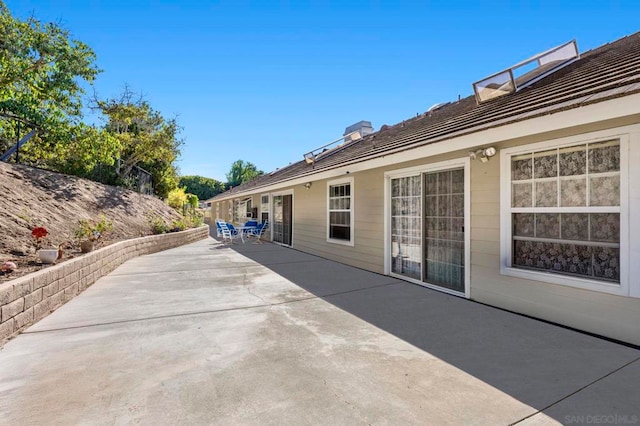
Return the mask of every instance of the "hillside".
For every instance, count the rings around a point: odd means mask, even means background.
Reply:
[[[169,225],[181,215],[157,198],[75,177],[19,165],[13,165],[0,162],[0,264],[9,261],[15,262],[19,269],[9,274],[0,273],[0,281],[4,281],[42,268],[35,253],[35,248],[31,233],[32,228],[42,226],[49,230],[48,240],[55,245],[62,244],[64,249],[64,258],[58,262],[80,255],[77,241],[73,235],[80,219],[99,219],[103,213],[113,224],[113,231],[106,234],[101,245],[106,245],[120,240],[151,234],[148,217],[160,217]]]

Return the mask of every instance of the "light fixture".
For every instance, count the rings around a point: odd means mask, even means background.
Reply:
[[[469,157],[473,160],[474,160],[479,157],[482,162],[484,163],[488,162],[491,157],[495,156],[497,152],[496,148],[492,147],[488,147],[486,148],[482,148],[475,151],[473,151],[469,153]]]
[[[485,148],[483,154],[487,157],[492,157],[496,155],[496,148],[492,147],[487,147],[489,148]]]
[[[308,182],[304,184],[304,186],[306,189],[310,189],[312,185],[312,182]]]

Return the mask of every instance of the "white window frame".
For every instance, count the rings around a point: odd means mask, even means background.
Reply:
[[[355,202],[355,198],[354,177],[348,177],[340,179],[328,181],[326,189],[326,241],[330,243],[351,246],[355,246],[355,230],[354,226],[355,208],[354,210]],[[350,184],[350,209],[348,210],[350,214],[350,239],[348,240],[330,238],[330,190],[331,186],[345,185],[346,184]]]
[[[597,132],[514,147],[502,149],[500,153],[500,228],[501,232],[500,245],[500,273],[507,276],[601,292],[625,296],[630,296],[629,281],[629,259],[630,255],[629,238],[629,167],[629,134],[617,134],[610,132]],[[511,157],[541,150],[567,147],[589,143],[605,142],[609,140],[620,140],[620,204],[619,208],[620,218],[620,283],[613,283],[543,271],[536,271],[512,267],[512,258],[511,163]],[[569,212],[572,208],[563,208]],[[593,208],[594,212],[599,209]]]
[[[463,157],[454,159],[389,171],[384,174],[384,250],[384,274],[388,275],[445,293],[461,297],[471,298],[471,180],[470,157]],[[451,170],[464,168],[464,211],[465,217],[464,221],[465,233],[464,237],[465,253],[465,292],[455,291],[420,280],[391,272],[391,179],[415,176],[421,176],[425,173]],[[420,238],[422,242],[421,252],[424,258],[424,224],[421,228]],[[421,198],[424,198],[424,183],[423,181]],[[422,270],[424,271],[424,264]]]
[[[253,197],[251,197],[249,198],[244,200],[243,202],[245,205],[245,219],[253,219],[251,215],[252,211],[253,203]]]
[[[271,198],[269,193],[265,193],[260,195],[260,209],[258,213],[259,215],[259,220],[262,221],[262,213],[267,213],[267,221],[270,221],[271,217],[270,211],[271,205]],[[268,199],[267,200],[266,204],[262,202],[264,196]],[[266,210],[265,208],[266,205]]]

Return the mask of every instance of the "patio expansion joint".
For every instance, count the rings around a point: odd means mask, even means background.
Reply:
[[[261,304],[200,311],[196,311],[142,318],[113,321],[81,325],[29,331],[28,329],[20,334],[25,335],[64,331],[114,325],[133,323],[157,320],[195,316],[204,315],[227,312],[264,308],[269,308],[296,303],[320,299],[352,293],[376,289],[393,285],[402,284],[406,284],[400,281],[394,281],[388,283],[362,288],[320,295],[313,295],[296,299],[273,303],[265,303]],[[260,297],[256,295],[259,299],[264,300]]]
[[[640,361],[640,355],[630,361],[602,376],[581,387],[574,391],[555,401],[543,408],[535,411],[535,412],[520,419],[510,424],[509,426],[513,426],[521,423],[530,418],[547,410],[563,401],[564,401],[597,383],[608,377],[637,362]]]

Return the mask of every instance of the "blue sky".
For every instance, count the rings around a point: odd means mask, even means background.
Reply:
[[[302,154],[341,136],[346,126],[361,120],[371,120],[375,129],[409,118],[437,103],[455,100],[472,94],[472,83],[532,55],[575,38],[582,52],[638,31],[639,1],[522,1],[518,2],[390,1],[296,1],[255,1],[233,0],[206,1],[70,0],[5,0],[12,13],[22,19],[32,13],[40,20],[58,22],[95,50],[102,71],[94,85],[100,97],[117,97],[125,83],[143,96],[166,117],[177,116],[185,141],[179,166],[182,175],[197,174],[224,181],[232,162],[240,158],[267,172],[302,159]]]

